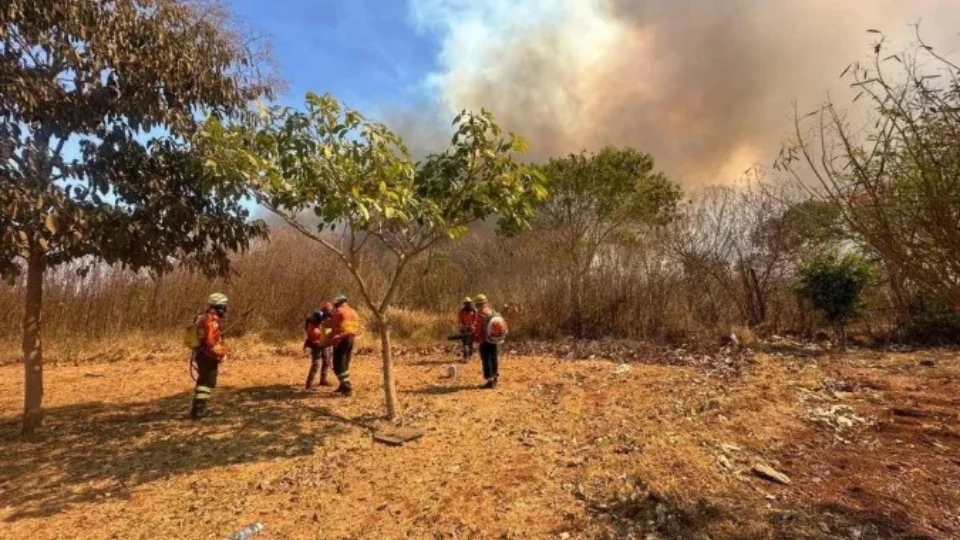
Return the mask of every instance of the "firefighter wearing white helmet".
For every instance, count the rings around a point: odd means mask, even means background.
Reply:
[[[216,385],[218,367],[227,354],[222,335],[224,319],[226,314],[228,299],[223,293],[212,293],[207,300],[207,307],[206,312],[198,316],[194,325],[197,338],[197,345],[193,350],[192,360],[197,373],[196,383],[190,413],[191,418],[198,419],[205,415],[209,400]]]

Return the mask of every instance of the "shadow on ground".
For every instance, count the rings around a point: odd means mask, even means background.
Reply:
[[[755,505],[745,504],[736,500],[712,500],[702,499],[692,504],[684,504],[653,491],[635,497],[607,499],[579,497],[588,509],[589,519],[603,524],[604,533],[601,538],[659,538],[729,540],[763,540],[771,538],[782,538],[811,540],[845,539],[856,538],[862,540],[933,540],[930,536],[914,533],[882,516],[874,515],[836,504],[826,504],[804,507],[772,508],[762,514]]]
[[[427,396],[432,396],[454,394],[462,392],[476,391],[480,389],[479,385],[460,385],[456,386],[431,386],[423,388],[403,391],[403,393]]]
[[[148,402],[116,405],[98,402],[48,409],[41,433],[28,440],[20,440],[15,422],[4,419],[0,425],[0,453],[3,465],[0,469],[0,505],[14,510],[6,521],[53,515],[76,503],[95,501],[104,497],[128,498],[131,489],[146,483],[225,465],[310,455],[316,445],[326,438],[341,435],[357,427],[368,429],[373,418],[348,419],[321,408],[307,407],[303,400],[311,395],[283,385],[236,389],[218,389],[214,396],[211,417],[195,422],[185,417],[191,394],[183,393]]]
[[[423,359],[406,362],[408,365],[422,367],[440,366],[457,365],[462,366],[470,364],[464,364],[457,358],[452,359],[442,358],[429,358],[427,359]]]

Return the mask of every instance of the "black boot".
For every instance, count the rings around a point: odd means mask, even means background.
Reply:
[[[316,375],[317,371],[317,367],[314,365],[312,365],[308,373],[308,376],[306,382],[305,387],[308,391],[314,387],[314,382]],[[322,377],[321,375],[321,385],[322,383]]]
[[[197,400],[193,400],[190,412],[190,417],[196,420],[201,418],[206,415],[206,410],[207,404],[205,400]]]

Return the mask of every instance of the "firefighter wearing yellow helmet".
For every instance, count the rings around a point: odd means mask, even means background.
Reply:
[[[216,385],[218,369],[220,364],[226,356],[226,350],[223,340],[223,325],[227,308],[228,298],[220,293],[214,293],[207,298],[207,310],[196,318],[195,329],[197,337],[197,345],[193,350],[192,361],[196,369],[197,377],[190,413],[191,418],[198,419],[206,414],[208,402]]]
[[[472,359],[474,350],[473,343],[473,334],[478,321],[478,316],[477,309],[470,297],[465,297],[460,308],[457,315],[457,322],[460,333],[456,336],[461,341],[462,357],[462,362],[467,363]]]
[[[499,345],[504,342],[507,332],[506,322],[502,315],[493,309],[486,295],[479,294],[472,297],[477,309],[477,323],[474,328],[473,339],[479,346],[483,376],[486,382],[482,388],[493,389],[497,387],[499,380]]]

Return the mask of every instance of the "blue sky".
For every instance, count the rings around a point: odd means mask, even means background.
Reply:
[[[383,107],[402,107],[413,105],[427,97],[424,83],[426,75],[435,70],[440,44],[436,38],[416,30],[410,15],[407,2],[403,0],[226,0],[232,9],[251,29],[267,34],[272,42],[281,75],[289,87],[281,101],[291,105],[300,104],[306,91],[329,92],[353,108],[374,114]]]

